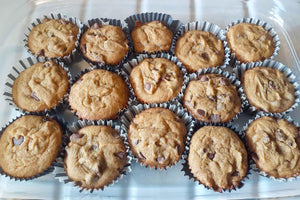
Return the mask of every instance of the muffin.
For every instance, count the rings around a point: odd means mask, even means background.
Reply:
[[[67,93],[69,85],[69,78],[67,72],[59,65],[51,61],[41,63],[37,63],[24,70],[20,74],[16,79],[13,84],[12,91],[13,102],[20,108],[24,111],[33,112],[38,112],[48,110],[54,107],[59,104]]]
[[[133,41],[134,49],[136,53],[142,52],[144,51],[149,53],[159,51],[169,51],[171,47],[172,44],[173,34],[164,24],[158,21],[154,21],[142,24],[140,21],[136,22],[135,27],[131,33],[131,37]]]
[[[218,123],[225,123],[230,121],[240,112],[241,108],[241,99],[239,96],[236,86],[231,83],[229,79],[219,74],[202,74],[195,80],[190,81],[185,91],[183,99],[183,104],[195,118],[201,121],[207,122]]]
[[[144,60],[132,69],[130,76],[130,81],[138,100],[144,103],[154,103],[165,102],[172,99],[177,96],[180,91],[183,84],[183,73],[175,63],[165,58],[149,58]]]
[[[180,36],[176,43],[175,49],[175,53],[178,58],[186,67],[189,72],[196,72],[200,69],[214,67],[222,65],[225,59],[224,48],[222,41],[212,34],[213,33],[197,30],[192,30],[187,32]]]
[[[31,178],[40,174],[50,167],[52,163],[56,158],[60,149],[62,141],[62,131],[60,126],[54,119],[45,116],[25,115],[16,120],[6,127],[0,139],[0,166],[6,174],[12,177],[23,179]]]
[[[248,148],[249,148],[250,154],[256,165],[261,171],[273,177],[278,178],[289,178],[294,176],[298,176],[300,172],[300,138],[299,129],[293,124],[284,119],[278,119],[266,116],[264,116],[257,119],[250,124],[246,130],[246,134],[245,136]]]
[[[72,110],[75,111],[77,116],[82,119],[90,120],[94,120],[115,119],[120,110],[126,107],[129,97],[129,91],[127,86],[124,80],[119,76],[115,73],[100,69],[96,69],[82,75],[71,87],[69,98],[69,104]]]
[[[83,55],[85,57],[89,60],[96,63],[100,63],[102,62],[109,65],[116,65],[120,63],[125,56],[129,50],[128,41],[126,35],[119,26],[107,25],[102,25],[95,23],[82,35],[80,43],[80,48]]]
[[[246,71],[242,76],[241,82],[246,96],[252,106],[255,106],[257,110],[262,110],[266,112],[278,113],[283,112],[289,109],[295,102],[295,89],[292,83],[289,82],[286,76],[277,69],[266,67],[255,67]]]
[[[189,168],[195,179],[206,186],[216,191],[220,192],[227,189],[231,190],[242,185],[241,182],[246,176],[248,168],[247,152],[242,142],[236,134],[231,129],[224,127],[210,126],[206,126],[201,128],[192,136],[187,160],[188,162]]]
[[[54,19],[44,18],[41,24],[35,25],[29,34],[27,45],[29,49],[34,55],[41,56],[49,58],[55,58],[67,56],[71,54],[75,47],[75,43],[77,39],[77,35],[80,29],[76,25],[71,22],[64,19]]]
[[[154,167],[155,169],[160,168],[165,168],[174,164],[180,159],[185,147],[185,143],[187,132],[184,124],[176,114],[169,110],[164,108],[150,108],[139,113],[132,121],[129,127],[128,134],[128,139],[129,145],[133,154],[138,160],[142,164],[146,166]]]
[[[229,28],[226,36],[228,44],[231,50],[235,55],[239,61],[244,62],[248,62],[261,61],[270,57],[271,57],[275,50],[275,44],[271,35],[261,26],[255,24],[245,23],[240,23]]]
[[[124,143],[118,132],[114,129],[108,126],[100,126],[93,125],[89,126],[85,126],[70,136],[70,141],[66,149],[66,154],[64,162],[64,166],[68,176],[75,184],[83,188],[90,189],[101,189],[110,184],[120,176],[127,162],[127,155]]]

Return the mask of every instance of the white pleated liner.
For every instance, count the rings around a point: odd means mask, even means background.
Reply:
[[[148,104],[140,104],[131,106],[125,111],[121,117],[121,127],[126,134],[126,139],[128,144],[128,140],[127,136],[129,127],[134,117],[143,111],[148,109],[151,108],[155,108],[159,107],[168,109],[174,113],[181,119],[185,126],[187,131],[187,137],[193,130],[194,126],[194,122],[192,118],[188,113],[185,108],[182,107],[180,103],[176,102],[172,103],[168,103]],[[133,155],[132,151],[129,149],[130,154],[132,158],[132,160],[138,163],[139,162],[137,158]],[[179,160],[170,166],[160,168],[160,171],[164,169],[166,170],[171,167],[176,165],[179,161]],[[153,167],[149,166],[151,170],[154,168],[155,170],[159,169],[157,167]],[[140,166],[143,166],[147,168],[148,166],[144,165],[140,162]],[[181,159],[183,159],[183,155],[182,153]]]
[[[131,54],[133,51],[133,47],[131,38],[129,32],[127,24],[123,21],[115,19],[101,18],[97,18],[89,20],[88,21],[88,25],[84,25],[83,28],[83,33],[82,35],[92,26],[96,23],[97,23],[100,25],[111,25],[120,27],[125,34],[128,40],[128,43],[129,49],[127,53],[119,64],[115,65],[109,65],[103,62],[93,62],[91,61],[82,54],[81,50],[79,50],[80,53],[85,60],[91,67],[98,66],[104,66],[104,68],[119,68],[119,66],[126,62],[128,58]]]
[[[270,34],[273,39],[274,45],[275,43],[275,48],[274,52],[271,57],[265,59],[273,59],[278,55],[280,48],[280,40],[278,35],[274,29],[271,25],[259,19],[249,18],[243,18],[230,23],[225,29],[225,37],[230,27],[242,23],[246,23],[255,24],[262,27]],[[231,52],[231,58],[233,61],[234,65],[242,64],[240,60],[239,62],[235,56],[235,53]]]
[[[224,30],[217,25],[214,24],[206,21],[197,21],[195,22],[191,22],[187,24],[185,24],[181,30],[180,34],[176,36],[173,52],[174,53],[175,48],[177,40],[181,37],[180,36],[189,31],[196,30],[198,30],[212,33],[214,35],[219,39],[222,41],[224,49],[224,61],[222,65],[220,66],[216,66],[214,67],[226,68],[230,63],[230,55],[231,53],[227,43],[226,36],[224,33]]]
[[[60,13],[56,14],[50,13],[52,14],[41,16],[43,17],[35,19],[31,24],[30,24],[25,32],[24,46],[28,53],[35,57],[40,57],[46,60],[52,60],[65,62],[67,64],[71,64],[73,60],[77,59],[78,53],[77,49],[79,45],[79,41],[82,31],[83,25],[79,19],[75,17],[69,17],[65,15]],[[42,21],[44,18],[55,19],[64,19],[71,22],[76,25],[79,29],[77,36],[76,43],[75,41],[75,46],[70,55],[62,57],[52,58],[50,58],[33,54],[30,50],[27,43],[28,43],[28,38],[31,31],[35,26],[42,23]]]
[[[135,67],[144,60],[148,58],[165,58],[171,61],[177,65],[183,74],[183,83],[180,92],[172,99],[168,101],[167,102],[167,103],[178,102],[183,96],[183,92],[185,89],[188,82],[187,72],[185,68],[179,60],[174,56],[168,53],[160,52],[156,54],[139,54],[135,57],[123,65],[121,69],[120,70],[121,74],[125,77],[127,77],[128,82],[129,81],[131,93],[133,94],[134,98],[135,99],[133,99],[136,104],[140,103],[137,99],[136,95],[133,89],[129,80],[129,77],[132,70]]]
[[[122,179],[129,173],[131,172],[131,166],[130,168],[132,158],[131,157],[129,153],[129,148],[128,144],[126,140],[126,135],[119,124],[116,122],[112,120],[86,121],[88,120],[80,120],[76,122],[75,122],[70,126],[66,136],[66,140],[64,142],[64,146],[67,147],[71,134],[76,132],[80,129],[86,126],[93,125],[98,125],[109,126],[116,130],[119,133],[123,140],[125,145],[127,156],[127,163],[124,167],[123,171],[121,172],[119,177],[118,177],[109,184],[104,186],[103,188],[93,189],[86,188],[82,188],[74,183],[68,176],[64,168],[64,160],[65,154],[61,157],[59,158],[55,164],[54,170],[53,173],[58,181],[67,184],[71,184],[75,187],[79,189],[80,192],[83,192],[85,190],[90,192],[91,193],[96,190],[100,190],[98,189],[104,190],[106,186],[107,187],[111,187],[113,185],[117,183]]]
[[[229,123],[228,124],[234,122],[232,121],[238,119],[239,115],[244,111],[245,103],[245,98],[246,98],[242,87],[240,82],[236,76],[236,75],[232,73],[232,74],[222,69],[213,67],[213,68],[200,69],[197,73],[193,73],[188,76],[188,83],[193,80],[197,80],[200,75],[207,74],[219,74],[230,80],[230,81],[236,88],[240,98],[241,98],[241,107],[240,112],[236,114],[236,115],[233,119],[228,122],[218,123],[211,123],[213,122],[208,123],[203,121],[203,122],[193,117],[196,121],[204,123],[206,125],[211,124],[220,125]],[[180,103],[183,105],[184,105],[183,98]],[[184,90],[183,93],[185,92]]]
[[[42,62],[46,62],[48,61],[43,58],[39,57],[28,57],[28,58],[17,61],[19,62],[14,66],[13,66],[9,73],[4,87],[4,91],[3,95],[5,96],[5,100],[12,106],[17,110],[27,114],[38,114],[55,113],[63,109],[68,97],[68,91],[70,90],[67,90],[65,95],[64,96],[53,108],[47,109],[43,111],[27,111],[23,110],[16,105],[13,100],[12,91],[13,84],[17,77],[19,77],[20,73],[24,71],[28,68],[37,63]],[[62,67],[67,72],[69,85],[70,85],[71,75],[69,69],[70,68],[67,68],[63,62],[52,61],[54,62]]]
[[[236,133],[236,134],[242,142],[247,151],[246,143],[242,134],[243,133],[238,132],[236,128],[232,127],[234,126],[230,124],[220,124],[218,125],[210,123],[203,123],[199,121],[194,124],[194,127],[193,131],[191,131],[187,138],[187,142],[185,150],[183,156],[184,162],[183,162],[181,171],[185,172],[184,173],[184,176],[188,176],[187,177],[195,182],[198,182],[200,186],[201,185],[208,190],[215,191],[211,188],[207,186],[202,183],[196,178],[194,177],[189,168],[188,161],[189,149],[191,140],[195,132],[196,132],[201,128],[205,126],[217,126],[229,128],[231,130]],[[249,175],[251,174],[251,160],[249,155],[248,154],[248,150],[247,153],[247,158],[248,168],[247,172],[245,176],[241,181],[239,186],[237,186],[230,190],[231,189],[221,189],[223,190],[217,192],[221,193],[225,192],[229,192],[229,194],[232,190],[236,190],[239,189],[244,186],[245,179],[249,179]]]
[[[260,117],[266,116],[271,117],[277,119],[284,119],[293,124],[297,127],[299,128],[300,127],[298,123],[295,122],[291,117],[286,115],[282,116],[276,116],[270,113],[259,113],[261,114],[257,114],[254,119],[250,119],[244,127],[243,125],[243,129],[242,136],[244,139],[245,140],[246,131],[251,123],[257,119],[262,118]],[[256,166],[255,161],[254,161],[249,153],[250,152],[247,143],[246,144],[245,142],[248,153],[248,155],[250,159],[250,167],[257,173],[262,176],[270,178],[273,180],[282,182],[283,181],[293,181],[299,178],[300,178],[300,175],[288,178],[277,178],[269,175],[263,171],[262,171]]]
[[[125,21],[128,25],[130,36],[131,38],[131,32],[134,30],[136,22],[146,23],[154,21],[159,21],[163,23],[173,34],[172,47],[171,45],[170,51],[159,51],[162,52],[167,52],[172,53],[174,47],[175,41],[175,39],[180,32],[183,25],[181,21],[177,20],[173,20],[171,16],[167,14],[152,12],[150,13],[141,13],[133,15],[130,16],[125,19]],[[138,52],[141,53],[148,53],[144,51],[142,52]],[[157,53],[159,52],[155,52],[153,53]]]
[[[277,69],[286,76],[289,82],[294,86],[295,90],[295,102],[292,106],[292,107],[285,111],[280,113],[273,113],[274,115],[281,116],[287,114],[287,113],[292,111],[299,105],[300,99],[300,91],[299,84],[295,81],[296,77],[290,68],[289,68],[283,64],[274,60],[264,60],[264,61],[248,63],[244,63],[240,65],[237,65],[233,70],[234,72],[240,80],[245,72],[250,69],[252,69],[255,67],[267,67],[275,69]],[[245,104],[245,110],[251,113],[252,114],[258,114],[267,113],[271,113],[269,112],[265,112],[256,107],[251,105],[247,98],[245,94],[245,100],[244,98]]]

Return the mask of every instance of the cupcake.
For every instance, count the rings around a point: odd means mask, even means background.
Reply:
[[[239,23],[229,28],[227,34],[226,34],[228,45],[234,54],[238,61],[244,62],[248,62],[261,61],[271,57],[275,50],[275,43],[272,37],[267,30],[263,27],[259,25],[250,23]]]
[[[289,178],[294,176],[298,176],[300,172],[300,140],[299,129],[293,124],[284,119],[270,117],[266,116],[263,116],[251,122],[251,123],[246,130],[245,136],[248,148],[249,148],[250,154],[255,163],[257,168],[268,175],[277,178]]]
[[[165,58],[146,58],[131,70],[130,77],[130,81],[138,100],[144,103],[154,103],[165,102],[170,100],[177,96],[181,90],[183,83],[183,74],[179,67],[173,62]]]
[[[189,168],[194,178],[207,187],[219,192],[226,190],[230,190],[242,186],[241,182],[247,174],[248,168],[247,152],[242,142],[234,132],[228,128],[215,126],[206,126],[201,128],[192,136],[190,144],[188,157],[187,159]]]
[[[69,97],[69,104],[71,108],[76,114],[79,118],[88,120],[115,119],[120,110],[126,107],[129,97],[129,91],[127,86],[124,80],[117,74],[106,70],[99,69],[95,69],[90,71],[79,77],[77,81],[71,86]]]
[[[159,51],[169,51],[172,45],[173,35],[173,34],[162,22],[158,21],[153,21],[146,23],[142,24],[142,23],[138,21],[135,23],[135,27],[131,33],[131,37],[133,41],[134,49],[135,53],[144,52],[151,53]]]
[[[77,25],[65,19],[56,19],[44,18],[41,23],[33,27],[28,36],[27,45],[29,49],[34,55],[49,58],[49,59],[69,56],[75,48],[75,44],[77,40],[77,34],[79,33],[79,29]]]
[[[0,166],[5,174],[15,178],[24,179],[32,178],[39,175],[51,166],[52,163],[56,158],[60,149],[62,141],[62,130],[59,124],[54,119],[44,116],[26,115],[19,118],[6,127],[0,139]]]
[[[186,32],[181,36],[179,38],[176,43],[175,49],[175,53],[179,60],[182,62],[189,72],[196,72],[200,69],[220,66],[223,64],[225,57],[224,51],[224,47],[221,39],[218,38],[213,34],[209,32],[198,30],[191,30]]]
[[[220,74],[209,73],[207,74],[200,74],[196,80],[190,81],[186,89],[184,94],[183,101],[184,106],[188,109],[195,119],[209,123],[209,122],[216,123],[224,123],[229,122],[240,112],[242,104],[236,86],[232,84],[229,79]]]
[[[242,76],[241,82],[246,96],[252,106],[255,106],[257,110],[262,110],[266,112],[277,113],[283,112],[287,110],[293,106],[295,102],[295,89],[292,83],[289,82],[286,76],[277,69],[275,69],[268,67],[263,67],[258,66],[247,70]]]
[[[101,189],[110,184],[120,176],[127,162],[127,155],[125,145],[120,135],[116,130],[109,126],[88,125],[78,130],[78,132],[74,133],[70,136],[70,141],[66,149],[66,155],[64,161],[64,166],[68,176],[76,185],[84,189]]]
[[[158,107],[156,108],[151,108],[143,111],[134,117],[129,127],[128,134],[128,139],[129,145],[133,155],[136,157],[141,164],[151,168],[165,168],[175,164],[181,157],[184,150],[185,142],[187,133],[186,128],[184,124],[177,115],[168,109]]]
[[[121,27],[112,25],[101,25],[96,22],[82,35],[80,43],[80,49],[84,57],[85,57],[90,61],[96,63],[104,63],[110,65],[116,65],[120,63],[127,54],[129,50],[128,41],[125,33],[123,32]]]
[[[39,62],[30,66],[30,67],[21,72],[19,76],[15,80],[13,84],[12,91],[13,102],[14,102],[16,106],[20,108],[24,111],[31,112],[40,112],[49,110],[59,104],[63,99],[67,92],[69,85],[69,78],[67,73],[62,66],[51,61],[45,62]]]

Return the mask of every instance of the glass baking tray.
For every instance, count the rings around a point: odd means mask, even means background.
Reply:
[[[160,12],[170,14],[174,19],[178,19],[185,23],[198,20],[205,20],[217,24],[223,28],[231,22],[244,17],[250,17],[262,19],[272,25],[279,35],[281,42],[281,48],[278,55],[275,59],[291,68],[296,75],[296,80],[300,83],[300,64],[298,56],[300,51],[300,40],[297,41],[296,35],[300,29],[299,2],[295,1],[260,1],[212,0],[208,1],[194,0],[187,1],[177,0],[168,1],[154,0],[130,0],[126,1],[118,0],[103,1],[97,0],[83,0],[63,1],[59,0],[17,1],[2,0],[0,10],[0,58],[1,62],[0,73],[0,91],[4,91],[4,83],[11,67],[21,59],[29,56],[23,45],[24,33],[27,26],[36,18],[51,13],[63,13],[69,16],[79,17],[84,24],[88,19],[100,17],[123,19],[132,14],[142,12]],[[132,164],[132,172],[117,183],[107,188],[103,191],[96,191],[91,194],[87,192],[80,193],[78,189],[73,187],[69,184],[60,183],[54,179],[54,175],[50,174],[31,181],[24,182],[14,181],[0,175],[0,198],[45,199],[79,199],[83,198],[90,199],[97,198],[108,199],[142,199],[146,198],[179,199],[243,199],[285,197],[292,197],[296,200],[300,193],[300,179],[289,182],[280,182],[263,177],[252,171],[242,188],[236,191],[221,193],[217,193],[207,189],[187,178],[181,170],[181,162],[167,170],[151,170],[136,163]],[[11,119],[20,114],[6,103],[3,96],[0,100],[0,121],[1,127],[5,126]],[[83,60],[78,60],[70,66],[72,76],[88,66]],[[233,123],[240,131],[251,116],[243,113],[240,118]],[[300,122],[300,112],[299,107],[289,114],[296,122]],[[67,111],[63,114],[70,122],[74,120],[71,113]]]

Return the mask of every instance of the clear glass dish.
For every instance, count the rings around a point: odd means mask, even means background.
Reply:
[[[174,19],[178,19],[185,23],[198,20],[205,20],[217,24],[223,28],[231,22],[244,17],[250,17],[262,19],[272,25],[280,37],[281,47],[279,54],[275,59],[291,68],[296,75],[296,80],[300,83],[300,64],[298,56],[300,51],[300,41],[296,36],[300,30],[299,2],[295,0],[291,1],[276,0],[262,1],[210,0],[212,1],[196,0],[185,1],[177,0],[170,1],[152,0],[131,0],[127,1],[117,0],[106,1],[102,0],[74,0],[70,1],[54,0],[30,0],[14,1],[2,0],[0,10],[1,21],[0,34],[0,58],[1,62],[0,75],[1,80],[0,91],[4,91],[4,83],[11,67],[21,59],[30,56],[25,50],[23,42],[25,29],[35,18],[51,13],[63,13],[69,16],[79,17],[83,23],[92,18],[103,17],[120,19],[124,20],[127,16],[141,12],[160,12],[170,14]],[[73,187],[69,184],[60,183],[54,179],[54,175],[50,174],[31,181],[24,182],[14,181],[0,175],[0,198],[53,199],[99,198],[108,199],[116,198],[125,199],[160,198],[185,199],[248,199],[259,198],[292,197],[296,199],[300,194],[300,179],[289,182],[280,182],[263,177],[252,171],[248,179],[244,182],[244,186],[239,190],[220,194],[207,189],[187,178],[181,170],[181,163],[167,170],[157,171],[146,168],[134,163],[130,174],[117,183],[107,188],[103,191],[96,191],[91,194],[87,192],[80,193],[78,189]],[[2,127],[14,118],[20,114],[6,103],[3,96],[0,100],[0,123]],[[82,59],[73,63],[70,67],[72,75],[89,66]],[[249,118],[254,118],[244,114],[235,122],[235,126],[241,130]],[[300,123],[300,112],[299,107],[289,114],[296,122]],[[63,115],[70,121],[74,120],[67,110]]]

